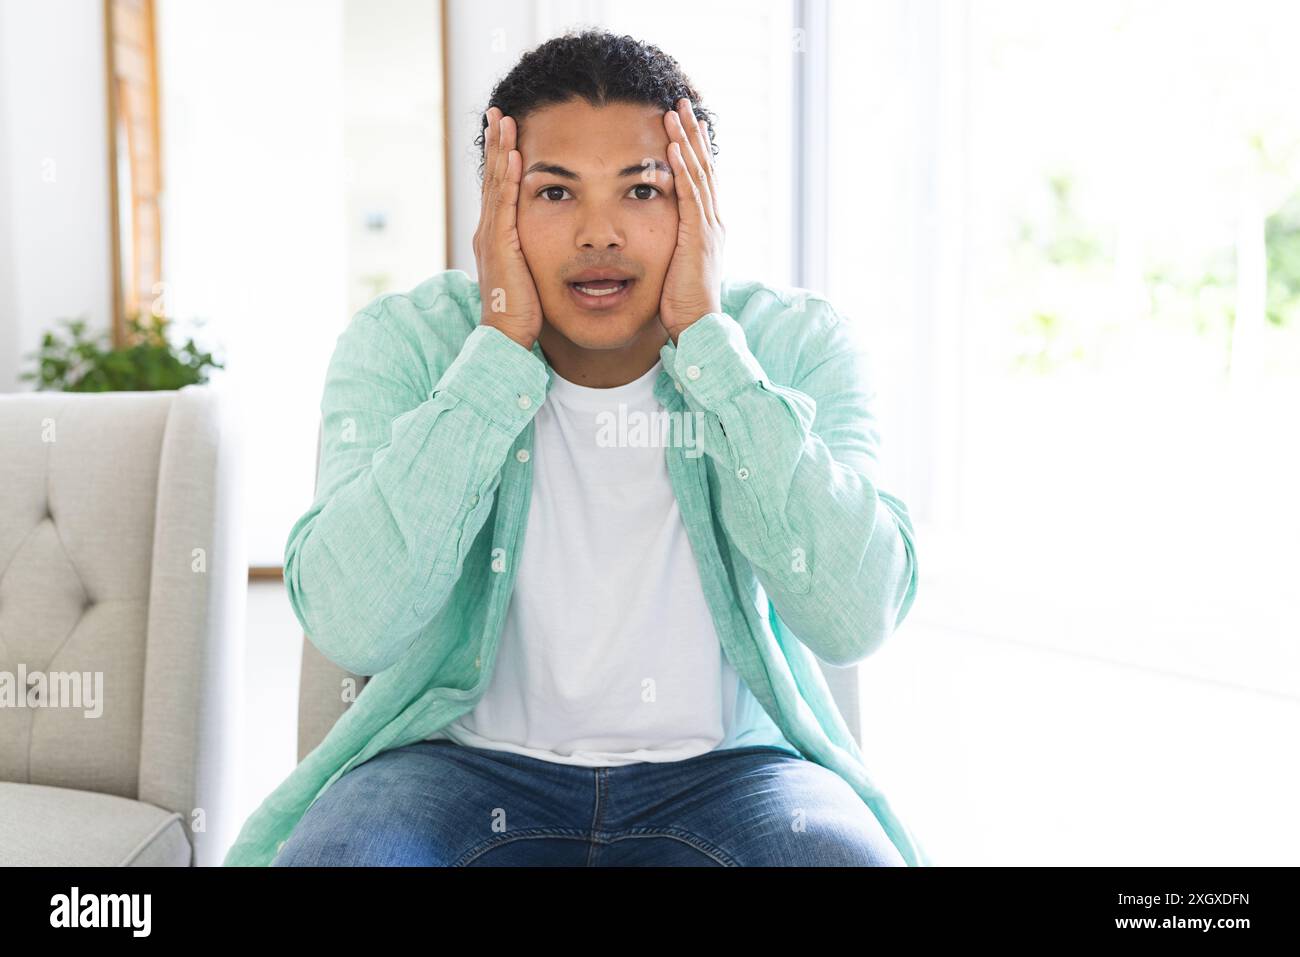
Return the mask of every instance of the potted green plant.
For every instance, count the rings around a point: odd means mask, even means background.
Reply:
[[[143,321],[139,315],[128,318],[128,345],[112,348],[106,332],[87,337],[85,319],[62,319],[71,337],[66,339],[52,332],[45,333],[40,349],[26,355],[37,360],[37,368],[20,376],[23,381],[37,381],[36,389],[75,392],[144,391],[171,390],[206,382],[209,368],[225,368],[208,352],[202,351],[191,337],[179,348],[172,344],[170,332],[172,319],[150,315],[150,321]]]

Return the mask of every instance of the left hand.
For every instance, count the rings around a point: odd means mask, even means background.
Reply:
[[[669,136],[668,159],[674,175],[674,188],[678,201],[679,221],[675,251],[666,274],[661,298],[659,320],[675,345],[681,331],[706,314],[721,311],[721,281],[725,228],[720,217],[712,154],[707,134],[695,117],[689,99],[681,98],[676,110],[665,113],[664,120]]]

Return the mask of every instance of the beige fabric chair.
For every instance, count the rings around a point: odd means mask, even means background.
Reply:
[[[300,762],[320,744],[338,719],[363,688],[369,677],[356,675],[336,665],[317,650],[308,636],[304,635],[299,704],[298,749]],[[861,746],[858,664],[840,668],[819,661],[831,692],[857,743]],[[321,436],[318,430],[317,457],[317,472],[319,468]],[[345,687],[352,692],[348,697],[343,694]]]
[[[190,386],[178,391],[84,394],[39,392],[0,396],[0,684],[8,680],[11,697],[0,708],[0,865],[217,865],[238,827],[233,759],[248,565],[238,505],[237,442],[218,392],[211,386]],[[71,701],[59,693],[58,675],[81,674],[84,695]],[[43,697],[30,699],[22,675],[48,678]]]

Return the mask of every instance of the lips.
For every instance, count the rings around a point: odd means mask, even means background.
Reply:
[[[628,299],[629,291],[635,280],[614,278],[592,278],[579,281],[572,281],[567,284],[575,303],[587,309],[607,309],[614,308]]]
[[[584,293],[595,295],[606,295],[623,288],[629,283],[627,279],[594,279],[570,283]]]

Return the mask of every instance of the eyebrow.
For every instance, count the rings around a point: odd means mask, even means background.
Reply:
[[[532,163],[524,172],[523,177],[535,173],[543,173],[572,181],[577,181],[581,179],[580,175],[560,165],[539,161]],[[645,163],[637,163],[625,167],[616,174],[617,179],[641,174],[645,168]],[[654,159],[654,167],[658,172],[671,173],[671,166],[660,160]]]

